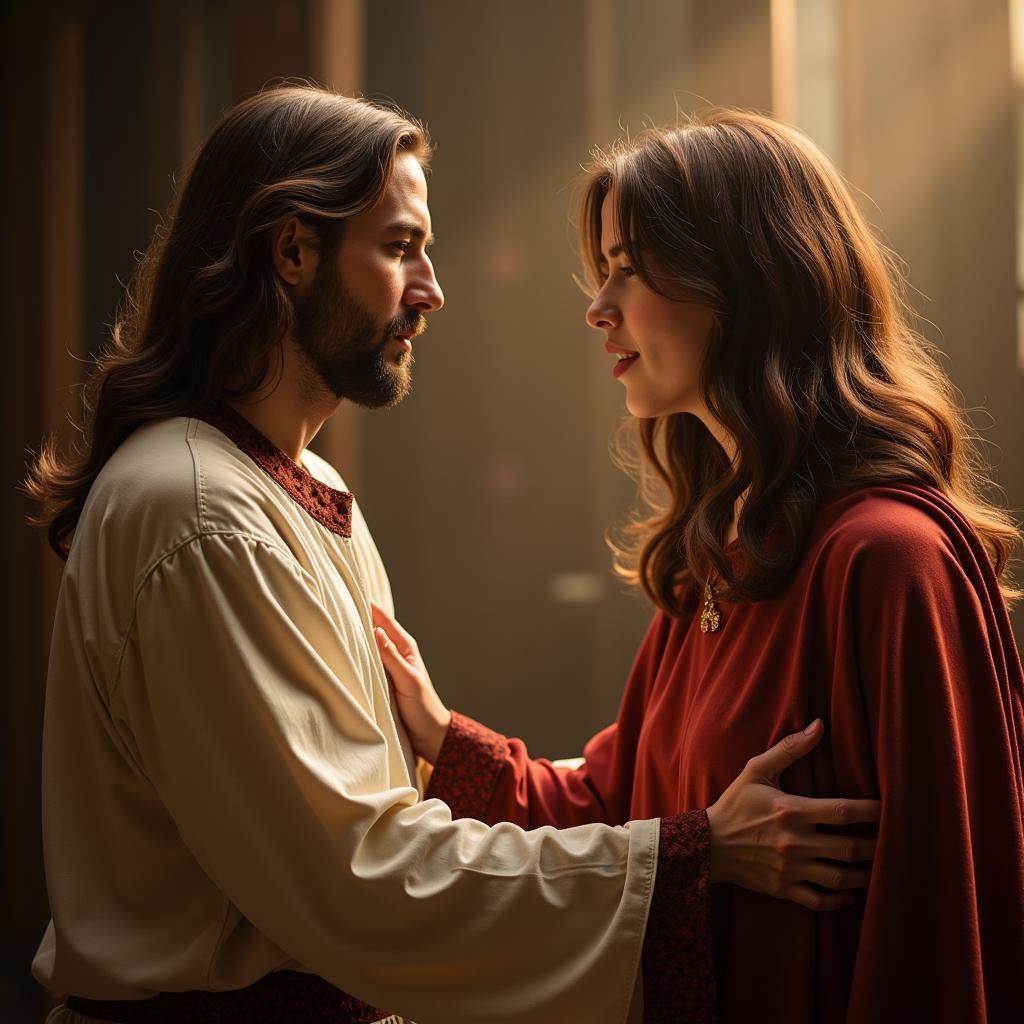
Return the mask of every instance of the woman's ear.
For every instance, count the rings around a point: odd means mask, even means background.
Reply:
[[[285,284],[303,294],[311,285],[316,273],[318,262],[318,239],[314,231],[297,217],[291,217],[278,228],[273,240],[272,249],[272,256],[275,268]]]

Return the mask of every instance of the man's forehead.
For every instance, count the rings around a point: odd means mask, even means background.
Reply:
[[[430,233],[431,223],[430,211],[425,198],[407,194],[395,196],[385,196],[379,204],[371,211],[373,223],[381,228],[402,227],[426,234]]]
[[[405,154],[396,161],[394,169],[380,202],[375,208],[376,220],[383,225],[395,223],[414,223],[427,233],[430,228],[430,216],[425,175],[418,161],[410,154]]]
[[[350,216],[347,221],[346,233],[348,237],[365,237],[368,241],[388,233],[402,233],[419,238],[429,237],[431,229],[431,219],[427,202],[425,181],[420,170],[420,185],[416,184],[415,179],[407,174],[393,174],[378,202],[371,208]]]

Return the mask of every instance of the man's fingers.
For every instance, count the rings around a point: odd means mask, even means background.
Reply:
[[[850,906],[854,903],[855,897],[848,893],[827,893],[819,891],[806,884],[797,883],[782,891],[779,895],[813,911],[828,911],[840,909]]]
[[[790,809],[791,815],[807,824],[816,825],[845,825],[857,823],[874,823],[880,821],[881,801],[869,799],[823,798],[798,797],[790,795],[785,798]]]
[[[870,880],[870,872],[864,869],[851,868],[834,862],[810,861],[799,869],[801,881],[814,883],[831,890],[847,890],[867,887]]]
[[[877,842],[874,838],[835,835],[815,832],[810,838],[807,847],[808,854],[813,857],[845,862],[854,862],[869,861],[874,859]]]
[[[816,719],[801,732],[790,734],[763,753],[751,759],[748,763],[749,769],[774,782],[778,779],[779,775],[796,761],[810,752],[819,742],[824,732],[823,724],[820,719]]]

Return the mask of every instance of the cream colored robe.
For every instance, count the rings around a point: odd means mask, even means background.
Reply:
[[[395,713],[371,631],[369,599],[391,606],[389,581],[357,507],[350,540],[326,527],[218,429],[198,419],[176,418],[140,428],[112,456],[90,493],[64,574],[54,628],[46,696],[43,793],[46,872],[53,918],[33,964],[37,979],[52,991],[99,999],[144,998],[158,991],[237,989],[280,967],[313,972],[366,1002],[426,1024],[621,1022],[638,1012],[634,994],[657,855],[658,821],[537,831],[451,818],[446,804],[422,800],[410,747]],[[345,485],[327,463],[307,451],[302,463],[313,476],[339,490]]]

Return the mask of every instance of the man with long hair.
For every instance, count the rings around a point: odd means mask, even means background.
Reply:
[[[820,722],[755,759],[714,807],[660,819],[555,831],[456,821],[441,801],[424,801],[411,746],[396,718],[372,630],[370,601],[392,608],[387,580],[365,523],[339,476],[306,446],[343,397],[373,408],[395,404],[409,389],[413,342],[443,300],[426,250],[432,236],[424,172],[430,148],[422,127],[396,112],[313,88],[287,87],[255,95],[226,114],[196,158],[170,218],[141,263],[123,316],[89,383],[84,447],[66,456],[45,445],[28,478],[52,545],[67,561],[56,615],[48,681],[44,745],[45,852],[52,920],[35,961],[36,977],[68,998],[51,1020],[377,1021],[396,1011],[424,1022],[637,1020],[640,958],[647,1020],[665,1019],[684,1007],[690,978],[710,971],[707,889],[711,876],[777,891],[794,861],[772,849],[827,854],[816,823],[878,819],[877,801],[797,800],[784,820],[772,816],[778,773],[818,742]],[[824,910],[848,904],[850,895],[801,890],[800,899]],[[866,884],[864,871],[836,867],[841,889]],[[850,859],[870,858],[871,839],[850,843]]]

